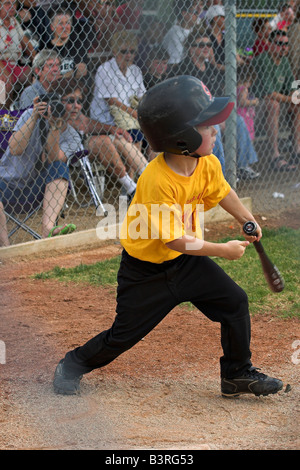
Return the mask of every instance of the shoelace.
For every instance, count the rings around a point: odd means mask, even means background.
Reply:
[[[266,375],[260,372],[257,372],[261,369],[254,367],[252,367],[247,370],[246,374],[250,377],[259,379],[259,378],[263,379],[267,377]]]

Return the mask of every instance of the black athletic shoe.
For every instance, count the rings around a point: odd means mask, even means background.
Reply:
[[[67,372],[65,369],[63,360],[61,360],[57,366],[54,375],[54,379],[53,384],[55,393],[65,395],[75,395],[79,393],[80,389],[80,381],[82,376],[75,375]]]
[[[283,384],[281,380],[274,378],[268,376],[264,374],[259,372],[254,366],[249,369],[241,376],[233,379],[223,378],[221,380],[221,390],[222,396],[227,397],[237,397],[241,394],[253,394],[257,396],[261,395],[265,396],[269,394],[275,394],[283,388]]]

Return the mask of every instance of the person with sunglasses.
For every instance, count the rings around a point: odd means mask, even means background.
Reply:
[[[205,25],[202,22],[194,27],[189,34],[183,44],[184,47],[183,60],[169,68],[168,73],[168,77],[183,75],[188,75],[196,77],[204,83],[209,85],[211,91],[214,96],[218,96],[222,94],[224,90],[224,77],[222,72],[212,63],[213,57],[212,43]],[[214,150],[214,153],[218,158],[222,166],[223,174],[226,171],[224,150],[222,140],[221,127],[218,125],[216,126],[217,132]]]
[[[139,127],[137,120],[137,114],[136,107],[139,101],[146,91],[141,70],[134,64],[134,60],[138,45],[138,40],[136,34],[124,30],[114,34],[111,43],[111,49],[113,57],[99,66],[96,73],[94,90],[90,108],[90,117],[102,123],[112,125],[118,125],[129,132],[138,151],[144,150],[149,161],[152,160],[155,155],[148,145]]]
[[[277,30],[270,32],[269,39],[269,49],[253,59],[256,75],[256,79],[254,83],[255,95],[261,99],[262,104],[257,113],[256,125],[263,126],[265,128],[269,143],[269,148],[271,160],[270,167],[275,171],[285,172],[295,171],[297,167],[294,163],[298,163],[300,158],[300,106],[293,102],[293,84],[296,79],[293,74],[288,57],[289,47],[289,39],[286,31]],[[284,107],[287,112],[286,117],[292,122],[290,126],[294,148],[290,161],[288,157],[282,155],[278,140],[279,134],[279,123],[280,113]]]
[[[185,58],[178,64],[172,67],[168,76],[189,75],[197,78],[207,85],[215,96],[220,96],[224,93],[225,87],[225,78],[224,74],[214,63],[214,56],[209,32],[205,26],[201,23],[193,29],[185,41],[184,46],[186,53]],[[238,115],[237,118],[237,173],[238,179],[248,180],[258,178],[260,174],[252,168],[252,165],[258,161],[257,155],[251,140],[250,135],[243,117]],[[219,158],[224,174],[226,171],[224,150],[222,140],[222,130],[220,126],[217,126],[217,132],[214,154]]]
[[[75,79],[70,81],[63,79],[54,90],[63,96],[62,101],[66,108],[67,122],[82,136],[84,146],[89,152],[90,161],[96,159],[104,166],[108,173],[114,177],[122,187],[127,196],[128,201],[132,200],[136,187],[136,182],[128,175],[132,172],[139,177],[147,166],[147,161],[143,154],[134,147],[133,140],[130,135],[126,130],[107,124],[102,123],[87,116],[83,110],[83,97],[84,83]]]
[[[42,226],[42,238],[51,237],[70,233],[76,229],[75,224],[56,225],[64,204],[68,189],[69,177],[69,170],[67,164],[68,158],[81,149],[82,145],[80,135],[67,122],[67,116],[57,116],[53,111],[52,105],[41,96],[36,96],[33,101],[33,106],[25,110],[17,122],[10,137],[7,148],[0,161],[0,246],[9,246],[9,240],[5,214],[4,210],[9,211],[19,207],[27,207],[32,208],[38,202],[43,202]],[[41,125],[42,120],[44,124],[44,129]]]
[[[206,27],[201,23],[192,30],[184,42],[184,59],[179,63],[173,66],[170,72],[173,76],[178,75],[190,75],[195,76],[204,83],[208,84],[213,95],[218,96],[222,94],[224,90],[224,75],[213,63],[213,55],[212,42]]]

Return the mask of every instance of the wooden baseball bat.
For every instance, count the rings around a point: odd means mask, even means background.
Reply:
[[[277,293],[281,292],[284,288],[284,280],[275,264],[270,260],[265,251],[261,241],[254,241],[253,244],[259,256],[261,263],[264,275],[268,284],[270,288],[273,292]],[[256,223],[252,221],[247,221],[243,226],[243,231],[248,235],[256,235],[257,227]]]

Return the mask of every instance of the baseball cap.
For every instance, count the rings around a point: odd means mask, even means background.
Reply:
[[[206,14],[206,19],[209,21],[218,16],[222,16],[225,17],[225,11],[223,6],[221,5],[214,5],[210,7],[209,7]]]

